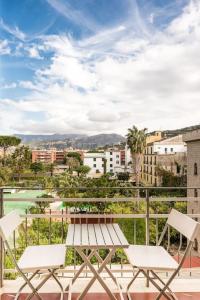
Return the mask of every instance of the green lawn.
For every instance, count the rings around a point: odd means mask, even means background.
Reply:
[[[30,208],[30,207],[35,205],[34,202],[24,201],[22,200],[25,199],[36,198],[39,196],[40,196],[45,193],[44,191],[28,190],[24,190],[16,193],[6,194],[4,194],[4,199],[15,198],[15,199],[19,199],[19,201],[9,201],[11,202],[4,201],[4,214],[6,214],[10,212],[11,211],[16,209],[19,213],[23,214],[24,213],[26,209]]]

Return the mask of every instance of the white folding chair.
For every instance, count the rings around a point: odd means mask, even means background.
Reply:
[[[186,215],[181,213],[174,209],[172,209],[170,213],[167,221],[163,231],[158,242],[158,246],[132,245],[127,249],[125,251],[130,263],[133,267],[138,269],[135,275],[127,287],[127,295],[130,300],[131,298],[129,291],[132,284],[141,272],[158,290],[159,294],[156,298],[156,300],[160,299],[164,295],[168,300],[177,299],[176,295],[172,292],[169,286],[173,280],[180,270],[183,264],[185,259],[190,251],[195,238],[200,230],[200,224],[191,218]],[[181,235],[185,236],[188,240],[187,246],[179,263],[177,263],[173,257],[160,245],[164,237],[166,232],[170,226],[179,231]],[[159,277],[156,271],[161,271],[172,272],[169,278],[166,283]],[[157,280],[159,281],[160,285],[155,281]]]
[[[63,244],[51,245],[29,246],[27,247],[18,261],[16,260],[11,248],[9,244],[9,239],[13,233],[22,222],[22,220],[19,215],[15,210],[0,219],[0,235],[4,243],[5,247],[13,262],[19,274],[21,275],[25,282],[19,289],[14,299],[17,300],[20,294],[24,287],[28,285],[33,292],[27,296],[25,300],[30,300],[35,294],[38,299],[42,300],[42,297],[38,293],[39,289],[46,283],[49,278],[53,277],[59,286],[61,290],[61,299],[63,299],[63,294],[64,290],[60,282],[57,277],[56,272],[59,269],[64,267],[65,261],[66,246]],[[37,274],[42,274],[42,272],[46,274],[37,286],[38,287],[34,287],[31,281]],[[28,274],[32,274],[29,277]]]

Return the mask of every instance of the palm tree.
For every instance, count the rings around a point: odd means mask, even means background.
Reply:
[[[128,134],[126,135],[127,139],[127,144],[129,148],[131,153],[132,159],[133,172],[136,185],[137,186],[139,186],[140,181],[140,177],[141,167],[142,156],[144,152],[146,144],[147,130],[147,128],[140,130],[135,126],[132,126],[134,127],[128,129]]]

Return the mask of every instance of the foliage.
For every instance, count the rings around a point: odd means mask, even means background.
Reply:
[[[71,171],[71,173],[78,168],[81,164],[82,166],[82,162],[80,153],[76,152],[71,152],[67,153],[67,154],[64,159],[64,163],[68,165],[70,173]]]
[[[20,144],[21,140],[21,139],[18,138],[13,136],[0,136],[0,148],[4,149],[3,150],[3,157],[2,164],[5,165],[5,161],[7,149],[10,147],[14,146],[18,146]]]
[[[171,172],[162,168],[158,168],[157,171],[157,172],[162,178],[162,186],[167,187],[174,187],[185,186],[185,176],[177,176],[175,175]]]
[[[36,204],[37,205],[30,208],[30,212],[33,214],[42,213],[44,214],[45,213],[45,209],[49,207],[49,202],[45,201],[37,201]],[[48,194],[41,194],[43,195],[36,197],[39,198],[52,198],[54,197]]]
[[[10,158],[10,165],[12,166],[14,173],[16,173],[18,177],[19,179],[20,177],[20,176],[24,171],[26,169],[30,167],[31,163],[31,156],[32,158],[31,152],[29,148],[30,147],[25,146],[21,146],[21,147],[16,148],[14,152],[12,154]]]
[[[53,163],[49,163],[51,164],[45,164],[45,166],[44,167],[46,172],[50,172],[51,178],[54,174],[54,172],[55,164]]]
[[[43,170],[43,168],[44,168],[42,163],[40,162],[33,162],[32,164],[31,162],[30,168],[35,174],[35,175],[39,172]]]
[[[127,144],[131,152],[132,157],[133,173],[135,177],[135,181],[137,186],[139,186],[140,174],[141,167],[141,163],[142,155],[145,149],[146,144],[147,128],[140,130],[135,126],[132,126],[134,127],[128,129],[127,140]]]
[[[76,173],[77,171],[78,176],[82,175],[85,176],[88,174],[91,169],[89,166],[85,165],[81,165],[76,168],[75,169]]]
[[[129,180],[130,174],[127,172],[121,173],[123,172],[117,174],[117,176],[118,180],[127,181]]]
[[[0,186],[3,186],[9,184],[10,181],[12,177],[12,169],[8,167],[4,166],[1,166],[0,169]]]

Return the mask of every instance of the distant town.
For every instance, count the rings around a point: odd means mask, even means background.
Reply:
[[[50,136],[18,135],[22,140],[22,143],[30,145],[32,153],[32,163],[39,162],[43,164],[54,164],[54,174],[60,174],[70,169],[70,163],[69,156],[73,153],[79,153],[82,164],[89,167],[88,177],[97,178],[104,174],[109,173],[116,178],[120,174],[125,174],[131,180],[133,173],[131,152],[124,137],[116,134],[104,134],[88,137],[81,135],[57,135]],[[168,131],[157,131],[147,134],[146,144],[142,157],[140,177],[140,184],[156,186],[161,186],[163,182],[163,178],[166,172],[178,178],[181,184],[186,185],[187,165],[187,142],[188,136],[192,136],[192,132],[198,132],[199,125],[192,127]],[[76,146],[77,145],[81,146],[80,148],[72,147],[65,147],[66,143]],[[10,149],[11,153],[14,148]],[[89,149],[81,149],[87,147]],[[76,175],[76,171],[72,174]],[[0,153],[2,154],[2,149]]]

